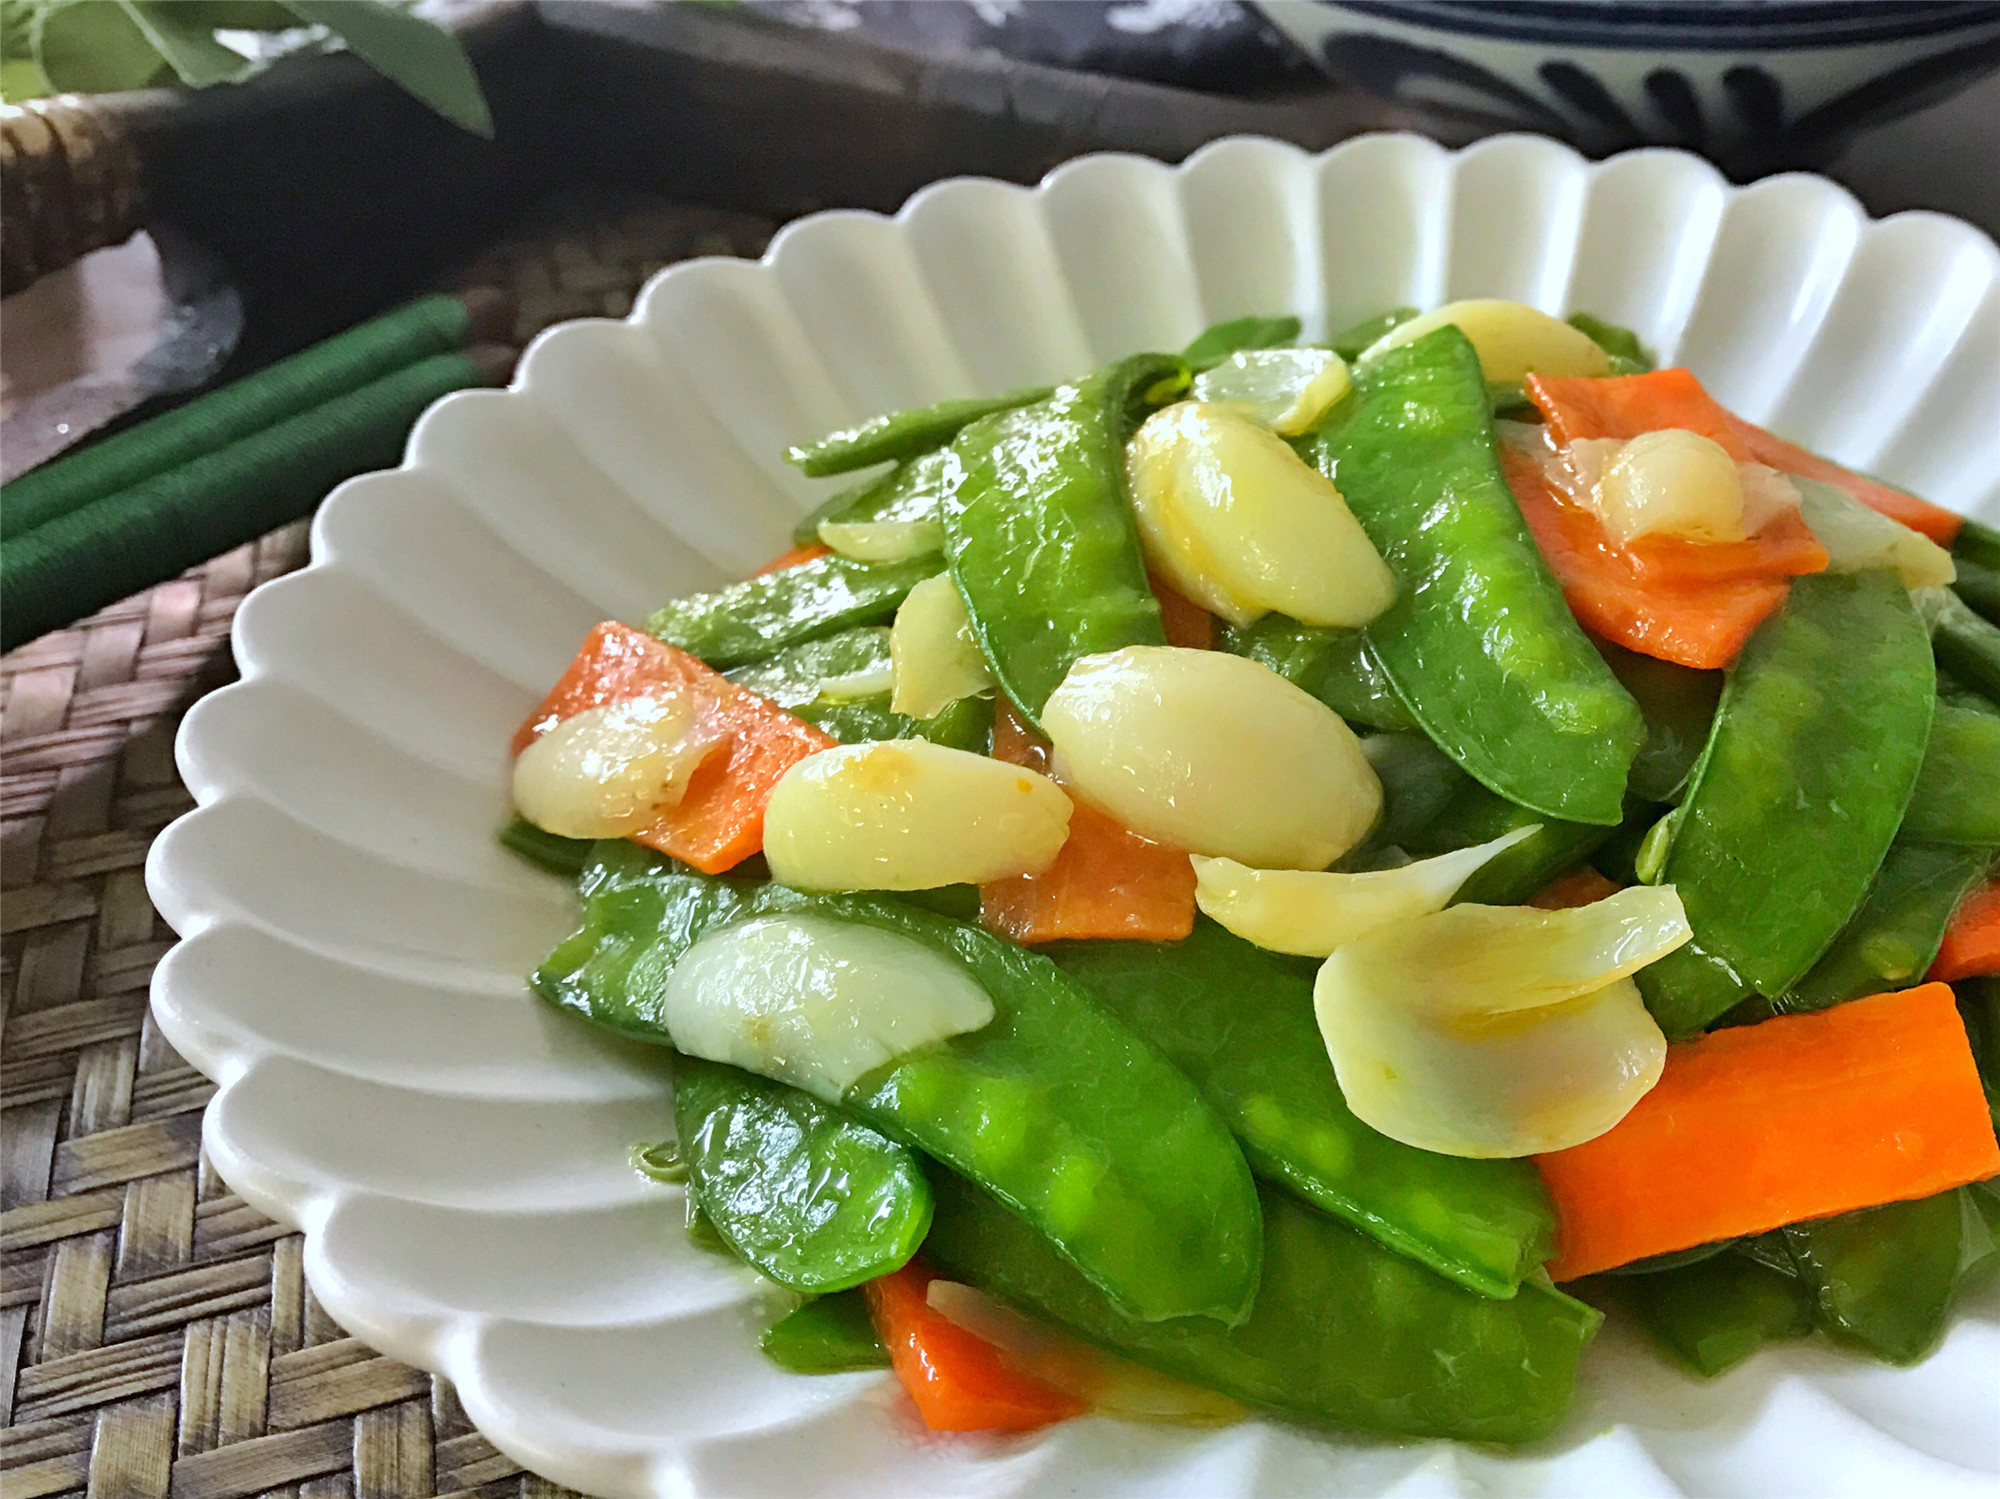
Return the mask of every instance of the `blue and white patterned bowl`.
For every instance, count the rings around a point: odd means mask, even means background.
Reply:
[[[1258,0],[1268,17],[1337,80],[1408,103],[1471,108],[1525,128],[1565,137],[1592,154],[1648,143],[1680,146],[1706,154],[1740,176],[1826,163],[1852,133],[1940,99],[2000,64],[2000,4],[1976,0],[1632,0],[1277,0]]]

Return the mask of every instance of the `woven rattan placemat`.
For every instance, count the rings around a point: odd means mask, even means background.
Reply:
[[[375,1354],[325,1315],[301,1275],[302,1240],[248,1207],[210,1170],[200,1148],[201,1111],[215,1089],[164,1042],[145,1008],[151,970],[174,939],[147,899],[142,868],[153,835],[193,804],[173,766],[173,733],[191,701],[234,676],[226,638],[237,604],[254,585],[305,562],[304,523],[283,529],[0,659],[0,989],[5,1001],[4,1061],[0,1061],[0,1489],[0,1499],[83,1493],[98,1499],[227,1499],[263,1493],[306,1499],[386,1499],[464,1493],[546,1496],[567,1492],[521,1471],[472,1429],[447,1382]],[[519,337],[570,316],[625,314],[639,285],[657,266],[698,253],[758,253],[772,226],[752,219],[654,201],[589,197],[557,200],[454,280],[510,286],[520,297]]]

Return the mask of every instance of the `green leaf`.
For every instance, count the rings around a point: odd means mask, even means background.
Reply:
[[[159,49],[124,5],[100,0],[69,0],[43,9],[34,31],[36,56],[50,84],[59,92],[95,93],[143,88],[172,73]]]
[[[215,40],[212,25],[178,5],[162,0],[117,0],[184,84],[197,88],[237,81],[256,69],[258,65]]]
[[[491,140],[493,134],[492,118],[474,70],[458,39],[448,30],[377,0],[282,0],[288,10],[306,24],[325,26],[362,60],[460,127]]]

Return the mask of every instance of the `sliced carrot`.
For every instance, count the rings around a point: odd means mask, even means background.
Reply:
[[[991,930],[1024,946],[1066,939],[1180,940],[1192,932],[1195,909],[1195,876],[1187,853],[1135,834],[1098,809],[1078,800],[1074,806],[1067,839],[1052,866],[1041,874],[1010,877],[981,886],[981,923]],[[1028,729],[1004,699],[996,703],[993,757],[1048,774],[1051,754],[1047,742]]]
[[[822,544],[815,543],[790,548],[754,571],[750,576],[760,576],[790,568],[829,554],[830,548]]]
[[[1648,1257],[1880,1203],[1924,1197],[2000,1172],[2000,1150],[1967,1038],[1948,985],[1930,983],[1821,1010],[1718,1031],[1670,1049],[1662,1079],[1613,1130],[1581,1145],[1536,1159],[1558,1211],[1560,1253],[1549,1269],[1556,1280],[1567,1280]]]
[[[1154,575],[1149,575],[1149,583],[1161,607],[1163,627],[1169,646],[1198,649],[1213,649],[1215,635],[1215,619],[1205,609],[1186,598]]]
[[[1963,521],[1957,514],[1827,460],[1727,411],[1686,368],[1613,378],[1557,378],[1530,374],[1527,392],[1562,445],[1580,438],[1630,438],[1648,431],[1673,428],[1695,431],[1720,443],[1737,461],[1755,461],[1787,473],[1832,484],[1859,501],[1949,547]]]
[[[1591,865],[1583,864],[1558,877],[1526,902],[1529,906],[1547,910],[1571,909],[1593,904],[1619,891],[1622,887],[1609,879]]]
[[[1946,981],[2000,973],[2000,881],[1991,881],[1971,893],[1955,910],[1927,979]]]
[[[1646,655],[1696,668],[1721,668],[1731,663],[1755,628],[1784,602],[1791,576],[1823,570],[1829,557],[1795,513],[1779,517],[1749,542],[1704,544],[1668,537],[1645,537],[1623,547],[1614,541],[1593,512],[1559,494],[1535,458],[1510,445],[1502,445],[1502,468],[1524,517],[1577,619],[1595,633]]]
[[[894,1273],[866,1283],[864,1291],[896,1375],[930,1430],[1028,1432],[1084,1413],[1088,1408],[1082,1400],[1008,1366],[1000,1349],[945,1318],[927,1304],[926,1291],[935,1274],[913,1261]]]
[[[820,730],[720,676],[695,657],[642,632],[612,621],[597,625],[555,687],[515,734],[511,750],[516,754],[557,723],[583,711],[669,688],[692,693],[701,705],[701,723],[725,736],[728,744],[695,770],[681,802],[632,837],[710,874],[721,873],[760,850],[765,804],[775,783],[792,764],[837,742]]]

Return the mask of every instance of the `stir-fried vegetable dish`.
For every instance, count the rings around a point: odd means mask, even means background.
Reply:
[[[1024,1431],[1085,1415],[1218,1424],[1257,1410],[1399,1436],[1523,1443],[1557,1426],[1604,1313],[1632,1317],[1693,1371],[1714,1376],[1771,1340],[1816,1335],[1895,1364],[1924,1357],[2000,1230],[2000,882],[2000,534],[1764,432],[1602,321],[1489,300],[1387,313],[1316,345],[1286,316],[1220,323],[1180,353],[1137,353],[1060,385],[892,413],[790,450],[807,476],[845,476],[768,569],[630,624],[603,622],[514,740],[512,848],[577,880],[582,922],[532,977],[545,1001],[603,1031],[656,1044],[674,1079],[673,1118],[634,1164],[685,1187],[691,1231],[797,1296],[762,1346],[801,1374],[889,1368],[934,1430]]]

